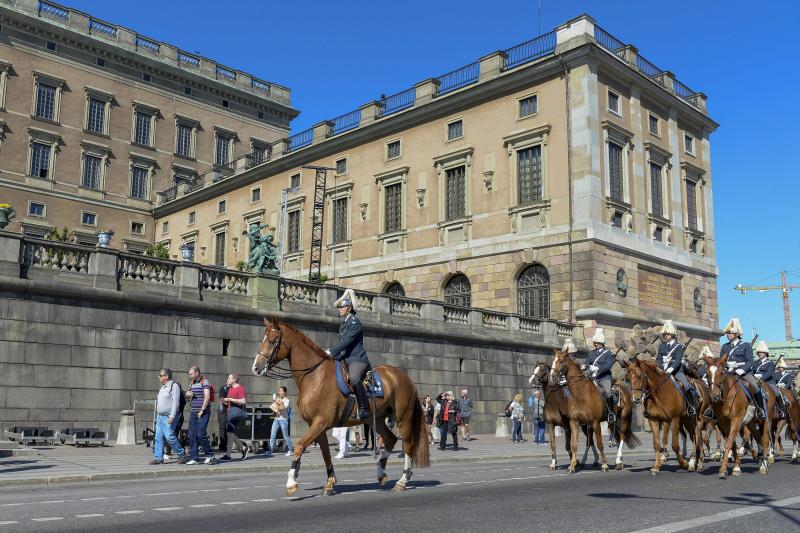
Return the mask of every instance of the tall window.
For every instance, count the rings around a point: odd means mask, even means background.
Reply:
[[[697,209],[697,197],[696,193],[697,183],[687,179],[686,184],[687,219],[688,227],[693,230],[698,230]]]
[[[619,114],[620,112],[619,100],[620,98],[618,94],[610,90],[607,92],[608,98],[608,109],[613,112]]]
[[[458,120],[453,122],[452,122],[447,125],[447,141],[457,139],[463,137],[463,120]]]
[[[251,154],[251,164],[254,165],[260,164],[268,159],[268,150],[266,146],[258,144],[253,144]]]
[[[537,95],[533,95],[519,100],[519,117],[522,118],[532,115],[536,114],[538,109]]]
[[[215,251],[214,264],[218,266],[225,266],[225,254],[226,238],[227,232],[219,232],[214,235],[215,247]]]
[[[445,287],[445,304],[467,307],[471,307],[471,286],[467,277],[462,274],[459,274],[450,279]]]
[[[37,95],[35,111],[36,117],[52,120],[56,119],[55,118],[56,88],[52,86],[41,83],[37,83]]]
[[[397,141],[393,141],[387,144],[387,159],[391,159],[399,157],[401,153],[401,147],[400,142],[398,139]]]
[[[611,199],[621,202],[624,202],[623,181],[623,148],[615,143],[610,142],[607,144],[608,148],[609,174],[610,194]]]
[[[348,200],[346,197],[333,200],[333,215],[332,236],[334,244],[341,243],[347,241],[348,207]]]
[[[460,166],[446,170],[446,220],[456,220],[465,216],[466,212],[466,179],[464,166]]]
[[[541,145],[535,146],[518,151],[518,178],[519,204],[524,204],[536,202],[541,200],[543,196],[542,187],[542,168]]]
[[[549,299],[550,295],[549,286],[549,276],[547,271],[542,265],[532,265],[524,270],[519,278],[517,293],[519,314],[524,316],[540,318],[549,318]]]
[[[336,161],[336,174],[340,175],[348,173],[347,172],[347,158],[342,158],[337,160]]]
[[[659,135],[659,120],[657,116],[650,114],[648,116],[648,125],[650,133],[655,135]]]
[[[47,144],[33,142],[31,149],[31,162],[30,175],[35,177],[44,178],[48,178],[50,169],[50,160],[52,147]]]
[[[298,188],[300,185],[300,180],[301,176],[299,173],[291,176],[290,177],[290,188],[293,189]]]
[[[88,99],[87,118],[87,130],[96,133],[104,133],[104,126],[106,102],[93,98]]]
[[[228,166],[230,163],[230,157],[231,137],[217,133],[215,140],[215,164],[219,166]]]
[[[660,165],[650,162],[650,183],[651,195],[652,213],[659,216],[663,216],[663,203],[662,180],[662,168]]]
[[[144,146],[151,146],[151,128],[152,116],[143,112],[137,111],[134,118],[134,142]]]
[[[300,251],[300,210],[296,210],[288,213],[287,234],[287,252],[291,253]]]
[[[192,129],[190,126],[178,123],[176,131],[176,154],[186,157],[193,157],[192,144]]]
[[[395,183],[385,187],[385,232],[393,232],[402,230],[402,183]]]
[[[102,159],[98,157],[85,154],[83,160],[83,172],[81,184],[82,188],[98,190],[100,189]]]
[[[143,200],[147,200],[148,180],[149,169],[137,166],[133,166],[131,172],[131,198]]]

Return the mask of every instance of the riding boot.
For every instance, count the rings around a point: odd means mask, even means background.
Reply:
[[[786,410],[785,400],[783,396],[779,391],[777,395],[777,417],[780,419],[784,418]]]
[[[616,417],[614,413],[614,402],[613,397],[606,398],[606,405],[608,413],[607,419],[609,424],[616,422]]]
[[[688,416],[695,416],[697,411],[696,410],[695,394],[694,389],[690,387],[686,390],[685,394],[685,398],[687,405],[687,412]]]
[[[761,419],[766,419],[766,403],[762,391],[759,387],[755,393],[754,397],[755,397],[757,416]]]
[[[365,388],[363,382],[359,381],[359,382],[353,384],[353,388],[356,396],[358,405],[358,409],[357,413],[352,417],[358,420],[364,420],[368,419],[367,406],[367,396]]]

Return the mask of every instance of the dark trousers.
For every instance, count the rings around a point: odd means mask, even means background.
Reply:
[[[207,428],[210,416],[210,414],[207,409],[200,418],[195,411],[190,413],[189,428],[190,458],[196,461],[199,461],[199,447],[202,447],[207,457],[213,456],[213,451],[210,445],[207,433]]]
[[[512,440],[515,442],[523,440],[522,433],[522,420],[515,418],[512,419],[513,423],[513,431]]]
[[[227,451],[227,437],[226,433],[227,423],[227,411],[223,409],[222,413],[217,414],[218,419],[219,435],[219,444],[218,449],[221,451]]]
[[[370,447],[370,440],[372,440],[371,448],[374,449],[375,447],[375,441],[372,434],[371,427],[369,424],[363,424],[364,434],[364,449]]]
[[[439,426],[440,432],[440,448],[445,450],[448,432],[448,424],[445,423]],[[457,428],[451,433],[452,437],[453,445],[454,449],[458,449],[458,434]]]
[[[182,428],[184,421],[184,417],[183,412],[179,412],[174,419],[171,428],[179,442],[180,440],[180,432]],[[165,453],[171,454],[172,452],[171,448],[168,443],[165,443]],[[182,446],[186,444],[181,441]]]
[[[546,426],[544,420],[536,420],[533,422],[534,432],[534,443],[539,443],[541,444],[546,442],[546,432],[545,434]]]

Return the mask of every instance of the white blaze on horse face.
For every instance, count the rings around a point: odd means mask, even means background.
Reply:
[[[715,375],[717,371],[717,366],[712,364],[709,368],[711,375],[710,383],[713,387],[713,385],[715,381]]]
[[[555,381],[556,373],[556,369],[558,361],[558,357],[555,357],[551,365],[550,374],[550,381],[553,382]]]

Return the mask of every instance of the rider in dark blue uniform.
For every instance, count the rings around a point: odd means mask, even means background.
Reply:
[[[776,366],[778,374],[777,377],[777,385],[779,388],[788,390],[793,397],[797,399],[793,389],[793,384],[796,376],[796,372],[791,372],[787,370],[787,365],[782,355]]]
[[[613,423],[616,419],[614,412],[614,407],[618,402],[618,398],[616,394],[612,392],[612,377],[611,370],[616,359],[615,354],[609,350],[605,348],[606,339],[602,328],[597,328],[592,339],[594,349],[588,353],[585,362],[582,366],[582,370],[588,370],[591,376],[603,389],[608,412],[608,419],[609,423]]]
[[[728,342],[721,347],[720,358],[727,356],[727,366],[729,372],[733,372],[749,384],[755,398],[757,415],[761,419],[766,418],[766,404],[761,389],[752,373],[753,365],[753,352],[750,343],[742,340],[741,337],[743,333],[742,327],[738,318],[732,318],[725,328],[725,332]]]
[[[761,340],[756,350],[756,355],[760,358],[754,365],[754,377],[767,385],[772,389],[776,396],[778,403],[779,410],[778,417],[782,419],[785,408],[782,401],[783,397],[780,394],[777,387],[777,381],[775,375],[775,362],[769,359],[769,349],[765,342]]]
[[[359,420],[364,420],[368,419],[367,408],[367,393],[363,382],[365,374],[371,367],[363,343],[363,327],[356,315],[356,311],[354,307],[355,295],[352,289],[347,289],[342,297],[335,302],[339,315],[343,319],[339,329],[339,342],[333,347],[325,351],[338,361],[344,360],[347,365],[350,381],[353,387],[358,403],[358,410],[354,417]]]
[[[670,320],[666,320],[661,332],[664,337],[664,340],[659,347],[656,362],[657,366],[675,378],[683,386],[685,398],[687,406],[687,412],[689,416],[695,416],[697,408],[697,401],[699,394],[689,382],[684,373],[683,367],[684,351],[684,347],[675,340],[677,333],[674,323]]]

